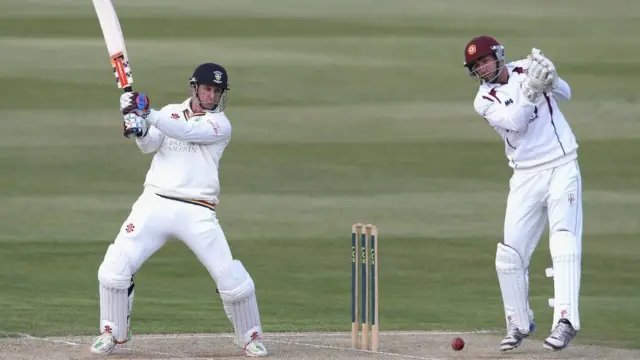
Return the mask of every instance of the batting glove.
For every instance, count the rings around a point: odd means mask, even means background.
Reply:
[[[142,94],[137,92],[128,92],[130,93],[125,93],[120,96],[120,109],[123,115],[134,113],[145,118],[149,113],[150,101],[146,94]]]
[[[131,139],[136,137],[139,138],[145,137],[148,131],[146,121],[143,117],[133,113],[128,114],[124,115],[123,128],[123,132],[124,136]]]

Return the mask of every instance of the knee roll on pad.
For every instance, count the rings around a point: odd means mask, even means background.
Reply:
[[[116,244],[111,244],[107,250],[104,259],[99,268],[98,273],[98,277],[100,284],[107,288],[126,290],[130,288],[132,284],[132,272],[128,257],[121,247]]]
[[[233,260],[230,264],[221,271],[217,285],[218,291],[222,300],[228,303],[239,302],[251,296],[255,290],[255,286],[253,281],[241,262],[238,260]]]
[[[513,248],[498,242],[496,256],[496,268],[498,272],[513,272],[518,270],[525,271],[522,259],[519,253]]]

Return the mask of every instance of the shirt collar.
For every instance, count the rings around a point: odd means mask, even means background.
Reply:
[[[204,115],[207,113],[205,112],[201,112],[197,113],[193,112],[192,108],[191,107],[191,98],[188,98],[182,103],[183,107],[183,114],[185,118],[185,120],[190,120],[188,119],[194,116]]]

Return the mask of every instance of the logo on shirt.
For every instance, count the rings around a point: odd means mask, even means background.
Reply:
[[[176,113],[172,113],[171,116],[171,118],[175,120],[178,119],[179,119],[180,116],[178,116],[180,115]]]
[[[533,114],[530,118],[528,122],[528,123],[532,123],[533,122],[537,119],[539,118],[537,105],[534,109],[534,113]]]
[[[134,224],[130,223],[126,226],[126,228],[125,229],[127,233],[130,233],[134,231],[135,229],[135,228]]]
[[[216,122],[209,120],[207,120],[208,123],[212,125],[213,128],[216,135],[219,135],[220,133],[220,125],[216,120]]]
[[[163,142],[163,150],[174,152],[189,153],[196,153],[197,149],[196,145],[187,142],[181,141],[174,139],[169,139],[169,141]]]
[[[513,100],[511,99],[507,99],[505,102],[505,106],[510,106],[508,105],[513,104]]]

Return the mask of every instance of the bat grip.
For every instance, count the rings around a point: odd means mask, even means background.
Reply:
[[[133,90],[131,86],[128,86],[123,89],[125,93],[129,93],[134,91]],[[132,132],[129,130],[123,129],[123,135],[128,138],[128,137]]]

